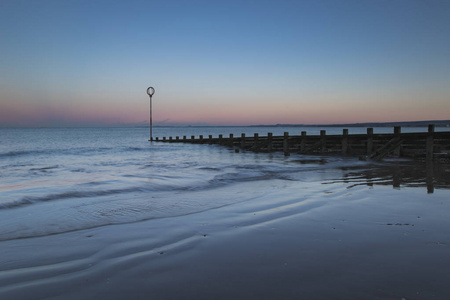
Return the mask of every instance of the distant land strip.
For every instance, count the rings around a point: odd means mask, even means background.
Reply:
[[[394,127],[398,126],[405,127],[426,127],[430,124],[434,124],[437,127],[450,127],[450,120],[428,120],[426,121],[414,121],[392,122],[377,122],[357,123],[335,124],[269,124],[247,125],[218,125],[203,123],[171,123],[159,122],[153,123],[154,127],[227,127],[233,128],[231,127],[363,127],[367,128],[372,127]],[[92,128],[101,127],[124,128],[142,128],[150,126],[148,122],[130,123],[116,123],[106,124],[102,123],[62,124],[55,124],[35,126],[2,124],[0,123],[0,128],[73,128],[71,127],[80,128]]]
[[[198,124],[156,124],[153,126],[162,127],[367,127],[393,127],[397,126],[406,127],[426,127],[430,124],[433,124],[437,127],[450,127],[450,120],[428,120],[426,121],[414,121],[392,122],[376,122],[358,123],[336,124],[273,124],[243,125],[220,125]],[[148,126],[148,122],[146,125],[139,124],[137,127],[141,127]]]
[[[437,127],[450,127],[450,120],[430,120],[428,121],[416,121],[394,122],[381,122],[359,123],[337,124],[317,124],[313,125],[309,124],[287,124],[265,125],[248,125],[248,127],[263,127],[261,126],[268,127],[392,127],[396,126],[407,127],[426,127],[430,124],[434,124]]]

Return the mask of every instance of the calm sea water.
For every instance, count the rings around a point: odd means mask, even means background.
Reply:
[[[33,129],[0,129],[0,240],[6,240],[54,234],[114,224],[127,223],[156,218],[164,218],[195,213],[257,198],[271,190],[288,188],[298,182],[335,182],[346,178],[350,185],[391,182],[392,174],[365,176],[374,167],[366,162],[360,162],[354,158],[301,156],[295,155],[286,158],[281,154],[234,153],[233,149],[212,145],[200,145],[148,142],[149,128],[70,128],[48,129],[37,128]],[[310,134],[318,134],[322,128],[268,127],[155,127],[153,136],[213,135],[244,134],[251,135],[257,131],[261,136],[271,132],[276,136],[286,131],[293,135],[305,130]],[[420,171],[417,179],[406,181],[426,186],[426,174]],[[328,134],[340,134],[343,128],[325,128]],[[375,128],[375,133],[392,132],[392,128]],[[364,133],[366,128],[350,128],[350,133]],[[426,128],[406,128],[402,131],[426,131]],[[405,173],[403,177],[415,177]]]

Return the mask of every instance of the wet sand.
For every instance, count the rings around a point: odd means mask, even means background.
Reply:
[[[450,191],[441,185],[431,193],[427,186],[426,173],[421,174],[419,181],[402,179],[399,186],[391,173],[383,175],[372,168],[345,171],[346,176],[334,180],[286,183],[282,190],[278,187],[263,197],[198,213],[169,218],[154,219],[142,222],[109,226],[42,237],[2,241],[0,263],[0,299],[449,299],[450,259]],[[439,182],[448,180],[448,173],[445,169]],[[412,174],[401,167],[403,174]]]

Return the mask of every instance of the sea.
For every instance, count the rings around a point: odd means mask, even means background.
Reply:
[[[402,160],[381,163],[363,162],[354,157],[329,157],[298,155],[284,156],[280,153],[259,153],[245,152],[235,153],[234,149],[222,146],[175,143],[149,142],[149,128],[1,128],[0,136],[0,241],[51,235],[117,224],[131,223],[146,220],[179,216],[218,208],[255,199],[275,189],[282,190],[299,182],[318,182],[322,184],[345,181],[348,186],[363,184],[384,184],[402,186],[426,186],[431,184],[425,168]],[[305,130],[308,135],[320,134],[320,130],[326,130],[328,134],[341,134],[343,128],[335,127],[260,127],[153,127],[153,137],[198,136],[240,134],[252,135],[257,132],[261,137],[270,132],[279,136],[286,132],[293,136]],[[448,189],[448,172],[440,170],[433,172],[434,187]],[[349,127],[349,134],[365,133],[367,128]],[[374,128],[375,133],[393,132],[392,128]],[[403,132],[427,131],[423,127],[416,128],[408,127]]]
[[[51,299],[55,300],[98,299],[414,299],[434,300],[449,299],[450,238],[450,164],[443,162],[430,162],[388,157],[381,161],[363,161],[354,156],[263,153],[239,151],[227,146],[149,141],[149,127],[123,128],[0,128],[0,299]],[[342,134],[343,127],[162,127],[154,126],[153,137],[241,135],[298,134],[318,135],[322,129],[329,134]],[[427,128],[404,127],[401,132],[426,132]],[[349,134],[366,133],[366,128],[349,127]],[[392,133],[394,128],[374,128],[375,133]]]

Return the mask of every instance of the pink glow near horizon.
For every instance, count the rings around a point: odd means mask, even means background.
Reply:
[[[153,123],[158,124],[196,124],[201,123],[215,125],[246,125],[269,124],[328,124],[374,122],[410,121],[449,119],[448,110],[440,110],[424,102],[418,102],[402,107],[394,102],[377,103],[369,102],[365,104],[357,101],[321,101],[317,100],[308,102],[278,101],[263,103],[259,105],[255,102],[242,100],[231,103],[225,101],[213,102],[202,101],[198,102],[192,101],[176,102],[169,99],[159,99],[155,96],[153,103]],[[143,101],[124,103],[114,102],[108,103],[98,102],[43,104],[19,102],[12,103],[2,102],[2,108],[0,114],[1,125],[36,126],[48,125],[95,124],[104,125],[122,123],[136,123],[149,122],[149,108],[148,101],[144,97]]]

